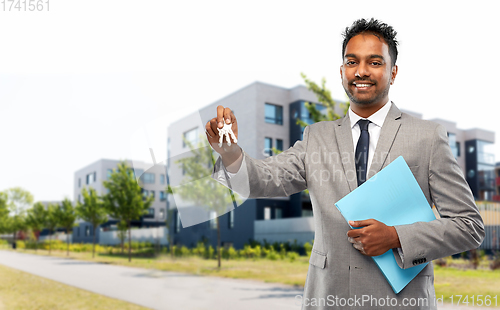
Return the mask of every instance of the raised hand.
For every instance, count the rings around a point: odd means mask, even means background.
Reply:
[[[208,121],[206,125],[206,133],[208,141],[214,150],[221,155],[223,163],[229,171],[233,170],[238,171],[241,161],[241,155],[242,153],[240,148],[237,144],[238,138],[238,127],[236,118],[230,108],[225,108],[220,105],[217,108],[217,117]]]

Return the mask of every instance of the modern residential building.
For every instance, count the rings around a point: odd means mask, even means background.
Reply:
[[[201,139],[205,139],[205,123],[214,117],[217,105],[230,106],[238,120],[238,144],[253,158],[262,159],[272,154],[272,147],[283,151],[302,138],[303,128],[295,123],[298,117],[309,124],[313,122],[305,105],[306,102],[317,102],[316,96],[304,86],[300,85],[289,89],[259,82],[255,82],[171,124],[168,129],[167,156],[168,177],[181,178],[183,169],[169,159],[178,157],[189,151],[183,139],[196,143]],[[312,206],[308,196],[303,192],[286,197],[267,199],[249,199],[232,211],[220,217],[221,225],[221,243],[240,248],[251,239],[270,242],[297,241],[300,245],[314,237],[314,223],[312,219]],[[477,200],[492,200],[494,196],[494,157],[492,149],[495,137],[493,132],[480,129],[461,130],[456,127],[456,123],[439,119],[432,120],[444,125],[448,132],[450,146]],[[181,224],[182,220],[177,212],[174,199],[169,195],[167,206],[173,213],[170,231],[174,243],[190,246],[207,239],[214,247],[217,238],[214,225],[210,221],[184,228]],[[403,111],[421,119],[421,114],[409,111]],[[337,113],[342,116],[342,109],[338,107]],[[322,106],[317,104],[318,110],[324,110]]]
[[[141,180],[144,195],[153,195],[155,199],[147,214],[140,219],[132,222],[133,226],[144,228],[156,227],[165,225],[166,215],[166,201],[167,197],[166,192],[166,173],[165,166],[161,165],[155,165],[137,161],[127,161],[134,171],[136,177]],[[107,193],[107,189],[103,186],[103,181],[107,180],[114,169],[116,169],[120,161],[107,159],[101,159],[75,172],[74,177],[74,201],[84,202],[81,192],[83,188],[94,188],[99,196]],[[73,242],[92,242],[94,230],[90,223],[79,221],[78,226],[73,229]],[[101,230],[106,231],[116,229],[116,220],[111,218],[105,224],[101,225]],[[96,236],[98,241],[100,229],[97,229]]]
[[[495,177],[496,191],[496,195],[494,196],[494,200],[500,202],[500,162],[497,162],[496,165],[495,169],[495,173],[496,179]]]

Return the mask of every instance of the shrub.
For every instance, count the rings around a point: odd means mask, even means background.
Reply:
[[[307,241],[304,245],[304,249],[307,257],[308,255],[308,258],[311,254],[312,249],[312,245],[308,242]]]
[[[300,255],[296,252],[288,252],[286,257],[287,257],[288,260],[293,263],[299,256]]]

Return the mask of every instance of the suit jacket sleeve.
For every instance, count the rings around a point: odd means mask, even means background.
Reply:
[[[441,218],[430,222],[419,222],[408,225],[395,226],[400,240],[404,257],[404,263],[396,252],[396,259],[401,268],[407,268],[439,258],[476,248],[480,245],[485,235],[483,222],[476,206],[470,189],[450,149],[445,128],[439,124],[435,130],[432,143],[429,166],[428,179],[431,198]]]
[[[243,160],[240,168],[238,172],[230,178],[225,171],[220,156],[215,164],[212,178],[246,198],[282,197],[291,195],[307,188],[305,165],[305,160],[308,141],[309,127],[306,127],[303,134],[304,138],[302,141],[298,141],[289,149],[277,155],[261,160],[254,159],[242,150],[243,154]]]

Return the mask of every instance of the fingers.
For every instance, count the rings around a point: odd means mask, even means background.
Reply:
[[[216,122],[215,118],[207,122],[205,129],[206,129],[206,134],[207,134],[209,138],[216,138],[217,134],[216,135],[212,127],[214,124],[216,127]],[[213,125],[212,123],[213,120]]]
[[[223,106],[219,105],[218,107],[217,105],[217,128],[221,128],[223,127],[223,123],[224,113],[225,110]]]
[[[213,134],[214,133],[213,137],[217,137],[218,136],[218,132],[220,132],[216,129],[218,129],[217,119],[215,118],[214,118],[210,120],[210,126],[212,130]]]
[[[230,124],[231,122],[231,118],[232,112],[229,107],[228,109],[227,106],[224,110],[224,117],[226,124]]]
[[[350,221],[349,220],[349,225],[351,225],[353,227],[362,227],[372,225],[379,221],[377,221],[373,219],[366,219],[368,220]]]

